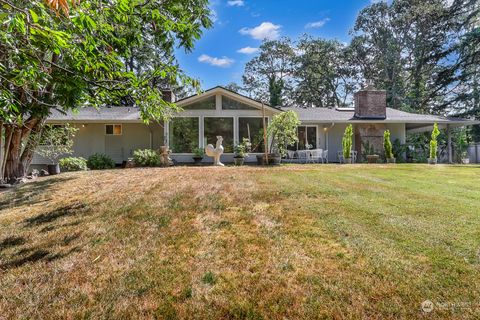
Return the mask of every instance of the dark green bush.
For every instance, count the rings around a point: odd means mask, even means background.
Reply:
[[[159,166],[160,164],[160,158],[159,154],[155,151],[150,149],[145,149],[143,150],[135,150],[133,155],[135,164],[136,166],[145,167],[150,167]]]
[[[115,167],[115,163],[112,158],[107,155],[98,153],[92,155],[88,158],[87,163],[88,168],[94,170],[111,169]]]
[[[63,171],[84,171],[88,169],[87,166],[87,160],[81,157],[68,157],[60,160],[59,163],[62,170]]]

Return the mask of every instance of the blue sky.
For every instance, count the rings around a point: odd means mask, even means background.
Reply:
[[[219,85],[223,85],[233,82],[241,83],[241,76],[244,70],[245,63],[255,56],[255,50],[261,43],[261,39],[288,36],[295,39],[305,33],[315,36],[348,42],[350,38],[349,33],[354,24],[357,15],[362,8],[370,4],[373,0],[212,0],[210,5],[214,13],[214,27],[205,31],[203,36],[196,44],[194,51],[188,54],[179,49],[177,56],[181,67],[191,76],[201,80],[202,88],[206,89]]]

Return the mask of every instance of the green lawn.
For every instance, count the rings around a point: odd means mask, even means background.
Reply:
[[[63,174],[56,177],[44,178],[0,194],[0,318],[55,318],[266,319],[353,319],[444,318],[473,319],[480,316],[480,167],[476,166],[396,165],[309,165],[272,168],[241,167],[213,168],[132,169]],[[422,312],[421,303],[426,300],[432,301],[435,307],[431,313]]]

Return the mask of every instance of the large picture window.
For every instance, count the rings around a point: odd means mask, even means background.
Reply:
[[[239,117],[238,121],[239,123],[239,142],[242,142],[244,138],[249,139],[252,145],[252,152],[263,153],[264,151],[263,123],[261,117]],[[268,124],[267,118],[265,123]]]
[[[199,138],[199,118],[193,117],[178,117],[172,119],[169,123],[169,146],[173,153],[192,153],[195,148],[198,148]]]
[[[233,118],[229,117],[204,117],[204,141],[205,145],[210,144],[215,145],[217,140],[216,136],[223,136],[224,153],[233,153],[233,140],[234,133],[233,124]]]
[[[258,110],[257,108],[250,106],[244,103],[240,102],[236,100],[231,99],[225,96],[222,96],[222,109],[225,110]]]

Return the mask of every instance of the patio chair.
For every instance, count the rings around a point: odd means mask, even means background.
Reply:
[[[309,150],[310,155],[309,162],[316,163],[316,162],[320,163],[320,160],[323,164],[323,157],[322,159],[323,151],[324,150],[320,149]]]
[[[297,150],[298,159],[299,163],[307,163],[308,159],[307,155],[307,151],[305,150]]]
[[[344,163],[343,153],[342,151],[338,151],[337,154],[337,158],[339,162],[340,163]]]
[[[326,163],[330,162],[328,160],[328,150],[323,150],[321,157],[322,162],[323,164],[325,160]]]

